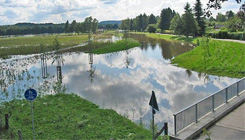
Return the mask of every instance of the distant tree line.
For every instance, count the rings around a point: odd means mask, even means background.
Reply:
[[[98,29],[112,30],[116,30],[120,27],[119,26],[116,22],[116,24],[108,24],[104,25],[100,24],[98,25]]]
[[[25,23],[18,23],[14,25],[8,25],[0,26],[0,36],[13,35],[20,35],[35,34],[52,33],[63,33],[64,31],[64,24],[59,24],[47,23],[43,24]]]
[[[96,31],[98,27],[98,20],[94,18],[90,17],[87,17],[84,22],[77,23],[74,19],[70,25],[68,19],[66,23],[59,24],[47,23],[42,24],[28,23],[18,23],[14,25],[8,25],[0,26],[0,36],[13,35],[20,35],[35,34],[54,33],[74,33],[72,32],[81,33],[96,32]]]
[[[136,17],[131,19],[129,18],[128,18],[124,20],[122,20],[122,23],[120,27],[122,30],[139,31],[144,31],[146,30],[148,26],[153,24],[154,25],[158,23],[156,22],[158,22],[160,18],[159,16],[157,17],[152,14],[149,16],[148,16],[144,13],[145,14],[141,14]]]

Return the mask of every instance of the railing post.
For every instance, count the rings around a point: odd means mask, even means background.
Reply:
[[[212,111],[214,112],[215,105],[214,102],[215,102],[214,99],[214,95],[212,95]]]
[[[237,82],[237,96],[239,96],[239,82]]]
[[[177,134],[176,121],[176,114],[174,114],[174,131],[175,137]]]
[[[197,104],[195,104],[195,114],[196,124],[198,121],[198,111]]]
[[[225,95],[226,103],[227,105],[228,101],[228,88],[227,86]]]
[[[9,121],[8,116],[9,118],[8,114],[5,114],[5,129],[8,130],[9,128]]]

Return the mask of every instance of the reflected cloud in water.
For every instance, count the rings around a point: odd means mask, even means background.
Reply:
[[[103,108],[115,109],[119,113],[134,121],[139,122],[141,118],[146,125],[150,125],[151,113],[149,102],[152,90],[154,90],[159,104],[159,112],[156,113],[155,118],[156,123],[158,123],[161,127],[165,121],[168,121],[170,126],[170,132],[172,131],[173,119],[173,113],[178,111],[222,88],[236,81],[237,79],[209,75],[209,77],[205,82],[205,76],[196,72],[177,67],[170,64],[170,59],[180,54],[193,49],[193,47],[188,44],[181,45],[175,42],[169,42],[162,40],[153,39],[142,36],[134,36],[134,38],[142,41],[142,46],[125,51],[101,55],[96,55],[81,53],[75,53],[63,54],[62,58],[66,61],[62,68],[62,84],[66,86],[68,93],[74,93],[93,102]],[[55,66],[51,65],[52,60],[47,58],[47,68],[50,76],[44,80],[40,79],[37,83],[38,85],[42,85],[46,82],[54,84],[56,72]],[[37,72],[37,75],[42,73],[42,69],[39,61],[35,61],[25,66],[28,72],[31,72],[34,68]],[[8,88],[11,89],[11,83]]]

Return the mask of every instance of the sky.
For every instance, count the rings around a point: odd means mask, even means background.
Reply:
[[[67,19],[70,21],[75,20],[78,22],[82,22],[86,17],[91,16],[101,21],[108,20],[120,20],[128,18],[133,18],[142,13],[146,13],[148,15],[152,14],[156,15],[160,15],[162,9],[169,7],[182,15],[184,11],[184,6],[188,1],[193,7],[196,0],[0,0],[0,25],[10,25],[22,22],[43,23],[65,23]],[[222,9],[218,10],[213,10],[214,17],[218,12],[224,13],[229,10],[238,11],[241,4],[237,4],[234,0],[230,0],[222,4]],[[204,9],[208,0],[201,0]],[[244,0],[241,1],[244,3]]]

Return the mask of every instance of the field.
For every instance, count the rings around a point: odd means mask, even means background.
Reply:
[[[65,48],[77,45],[87,41],[88,40],[88,36],[86,35],[50,35],[46,36],[42,36],[22,37],[16,37],[4,38],[0,38],[0,58],[4,58],[9,56],[7,55],[21,55],[34,54],[41,53],[42,49],[41,48],[41,43],[43,46],[43,48],[45,52],[51,51],[55,48],[53,48],[53,43],[56,38],[61,43],[60,48]]]
[[[39,97],[33,102],[34,106],[35,130],[36,135],[36,139],[151,139],[151,131],[147,130],[144,128],[117,114],[115,111],[107,109],[101,109],[96,105],[73,94],[59,94],[55,95],[51,95],[45,96],[41,98]],[[10,114],[10,130],[7,132],[0,132],[0,139],[18,139],[17,132],[19,128],[22,131],[23,139],[33,139],[32,124],[30,112],[30,102],[23,100],[15,100],[5,103],[0,109],[1,118],[3,118],[5,113]]]

